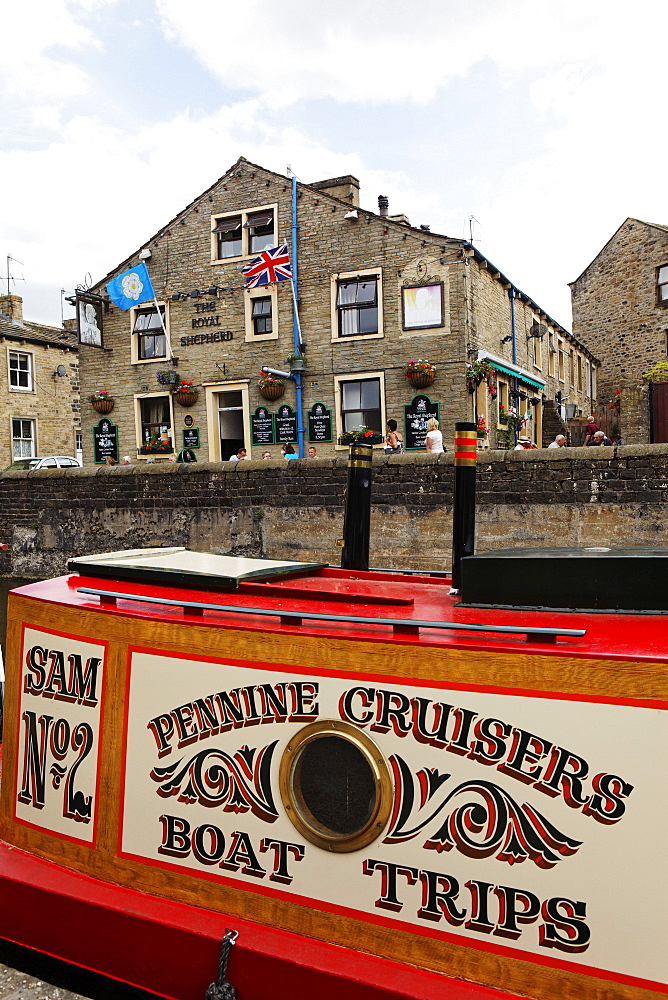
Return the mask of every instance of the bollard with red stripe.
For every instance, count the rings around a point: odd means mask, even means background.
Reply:
[[[477,428],[474,422],[457,422],[455,425],[454,460],[453,537],[452,554],[452,590],[458,593],[461,581],[461,560],[463,556],[475,554],[475,504],[477,441]]]

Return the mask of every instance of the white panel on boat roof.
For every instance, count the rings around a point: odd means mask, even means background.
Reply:
[[[78,557],[68,561],[68,568],[83,575],[187,585],[236,587],[241,582],[248,580],[261,581],[287,575],[307,574],[328,565],[324,563],[302,562],[230,556],[192,551],[182,547],[136,549]]]

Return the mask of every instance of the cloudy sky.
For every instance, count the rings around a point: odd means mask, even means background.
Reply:
[[[472,233],[479,249],[552,317],[570,328],[569,281],[574,280],[628,215],[667,224],[664,73],[668,7],[664,0],[642,0],[634,5],[615,0],[421,0],[283,0],[283,4],[224,0],[23,0],[3,9],[2,95],[0,257],[3,291],[7,290],[5,258],[10,254],[10,291],[23,296],[26,319],[58,324],[61,317],[61,292],[100,279],[224,172],[239,155],[284,174],[288,165],[305,183],[349,172],[361,179],[361,205],[376,212],[378,193],[389,196],[391,213],[405,212],[413,223],[457,238]]]

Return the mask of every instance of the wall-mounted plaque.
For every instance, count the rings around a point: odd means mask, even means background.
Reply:
[[[186,427],[192,427],[194,420],[193,416],[191,414],[187,414],[184,418],[184,423]]]
[[[78,340],[80,344],[98,348],[103,348],[103,304],[99,297],[77,293],[76,300],[76,309]]]
[[[425,449],[427,430],[426,425],[428,420],[433,417],[439,421],[440,405],[431,401],[428,396],[421,394],[413,397],[411,403],[404,406],[404,426],[405,430],[404,441],[405,450]]]
[[[274,432],[274,414],[263,406],[258,406],[251,417],[252,445],[270,445],[275,443]]]
[[[325,407],[323,403],[317,402],[308,412],[308,437],[309,443],[324,443],[332,441],[332,419],[331,410]]]
[[[297,442],[297,419],[295,411],[288,404],[284,404],[279,407],[275,418],[276,440],[278,444]]]
[[[118,461],[118,430],[117,425],[111,423],[110,419],[104,418],[93,428],[94,462],[97,464],[104,464],[107,458],[111,457],[115,462]]]
[[[185,449],[200,448],[200,433],[199,428],[191,427],[182,429],[183,441],[183,448]]]

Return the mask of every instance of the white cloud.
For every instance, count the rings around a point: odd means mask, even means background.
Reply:
[[[65,0],[29,0],[23,3],[5,4],[2,17],[4,39],[3,56],[0,62],[0,83],[6,100],[36,103],[43,101],[50,105],[84,94],[87,89],[87,74],[71,62],[71,53],[96,48],[99,44],[91,32],[80,20],[81,10],[93,7],[94,3],[82,4]]]
[[[389,195],[391,212],[406,212],[413,222],[458,237],[469,212],[482,222],[482,251],[555,317],[568,324],[568,280],[573,280],[627,215],[667,222],[660,143],[667,8],[651,2],[631,10],[619,0],[481,0],[473,7],[448,0],[426,0],[418,10],[401,0],[285,1],[280,7],[248,0],[242,6],[198,0],[155,0],[137,10],[126,0],[31,0],[4,13],[9,45],[0,71],[13,137],[0,161],[7,198],[2,250],[25,262],[27,300],[33,287],[52,286],[51,321],[59,317],[58,289],[82,281],[88,271],[96,280],[129,254],[228,168],[241,155],[282,173],[290,165],[304,182],[350,172],[361,178],[363,206],[376,210],[377,193]],[[181,74],[189,52],[222,86],[219,108],[206,114],[186,111],[177,85],[170,97],[174,111],[144,128],[124,103],[125,91],[98,73],[88,54],[104,45],[109,8],[130,24],[141,16],[147,60],[159,58],[151,17],[156,8],[171,46],[180,46]],[[119,101],[114,127],[102,122],[100,99],[109,89],[109,102]],[[123,194],[130,189],[139,194],[131,212],[123,212]],[[297,124],[313,113],[318,139]],[[382,155],[376,143],[381,121],[388,124]],[[370,104],[368,137],[359,125],[366,104]]]

